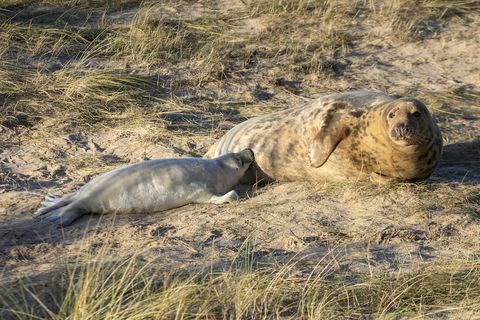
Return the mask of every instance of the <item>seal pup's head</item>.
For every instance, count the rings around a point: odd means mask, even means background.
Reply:
[[[430,113],[424,104],[418,100],[411,98],[402,98],[388,103],[385,107],[383,114],[387,125],[387,133],[392,142],[401,147],[405,147],[425,144],[429,141],[432,129],[430,124],[432,121]]]
[[[222,164],[226,167],[233,170],[241,172],[243,174],[254,160],[254,152],[250,149],[245,149],[237,153],[229,153],[219,157],[222,158]]]

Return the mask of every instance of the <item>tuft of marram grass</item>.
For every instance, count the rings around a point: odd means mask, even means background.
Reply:
[[[229,33],[230,24],[225,16],[204,17],[190,21],[163,18],[156,15],[151,5],[145,4],[138,11],[129,25],[112,25],[102,19],[97,25],[90,24],[83,27],[63,26],[48,27],[24,22],[3,21],[0,37],[5,43],[2,54],[6,62],[0,66],[0,94],[6,96],[5,108],[0,113],[1,124],[8,128],[32,125],[42,118],[60,117],[68,123],[75,118],[88,126],[106,120],[123,119],[122,112],[135,110],[140,113],[158,115],[158,108],[149,108],[159,95],[162,100],[171,100],[172,94],[165,96],[166,92],[187,86],[195,87],[206,81],[217,81],[223,76],[229,55],[236,45],[234,39]],[[14,61],[21,58],[33,61],[55,59],[62,61],[59,70],[51,70],[38,66],[19,67]],[[163,71],[167,73],[168,82],[159,82],[158,78]],[[96,60],[107,69],[96,67]],[[130,73],[131,67],[143,72]],[[168,109],[159,108],[161,113],[169,113]],[[78,6],[91,4],[87,1]],[[164,84],[169,87],[159,87]]]
[[[95,9],[102,8],[110,10],[119,10],[140,5],[142,3],[146,0],[38,0],[3,0],[2,3],[5,8],[14,8],[23,7],[31,5],[57,6],[63,9],[69,9],[75,7],[85,9]]]
[[[1,124],[6,127],[29,126],[41,119],[65,115],[64,120],[81,117],[88,126],[112,118],[122,118],[121,113],[141,105],[149,105],[152,97],[162,92],[197,88],[208,82],[221,82],[225,79],[234,79],[246,71],[244,67],[252,62],[262,72],[274,73],[273,78],[301,79],[311,75],[334,75],[342,71],[344,64],[341,60],[349,51],[358,36],[350,32],[357,24],[368,19],[383,21],[392,25],[392,29],[405,34],[414,34],[419,21],[438,20],[478,10],[478,6],[474,1],[440,0],[424,0],[416,4],[409,0],[396,0],[390,3],[375,1],[362,2],[341,0],[329,1],[253,0],[247,2],[245,11],[239,14],[256,16],[268,26],[257,35],[249,36],[235,34],[235,22],[239,18],[231,13],[217,12],[192,19],[173,19],[163,16],[154,4],[147,2],[142,4],[129,24],[110,24],[105,16],[94,24],[90,23],[83,26],[72,26],[60,21],[51,26],[41,25],[25,21],[1,20],[0,39],[5,43],[0,54],[4,62],[0,68],[0,92],[6,99],[5,107],[0,113]],[[70,10],[93,10],[99,14],[114,10],[109,1],[94,4],[90,1],[76,1]],[[39,66],[20,67],[17,61],[28,60],[56,59],[61,62],[60,70],[49,70]],[[159,88],[160,84],[154,79],[160,75],[169,78],[166,88]],[[58,1],[42,1],[44,5],[61,6]],[[120,6],[136,5],[136,1],[123,1]],[[19,1],[18,4],[27,6],[32,3]],[[277,66],[270,71],[272,62]],[[136,69],[135,76],[129,72]]]
[[[383,22],[386,26],[390,28],[392,36],[401,41],[418,40],[434,35],[441,29],[443,22],[453,17],[463,16],[466,14],[480,11],[480,6],[477,0],[423,0],[419,1],[411,0],[394,0],[392,1],[370,1],[370,8],[373,12],[374,19]]]
[[[415,272],[400,270],[394,274],[352,275],[343,278],[338,272],[338,266],[333,256],[327,256],[319,260],[318,264],[308,271],[301,263],[303,258],[296,256],[286,264],[256,265],[254,255],[254,247],[243,246],[246,255],[239,254],[236,260],[228,267],[220,270],[206,269],[202,271],[179,270],[167,273],[155,271],[155,266],[143,263],[138,255],[119,260],[108,259],[110,247],[106,246],[93,251],[87,262],[74,261],[68,265],[65,272],[60,268],[50,276],[52,280],[44,279],[38,286],[34,282],[24,283],[17,281],[13,283],[3,283],[0,292],[0,314],[7,319],[27,319],[38,318],[61,319],[281,319],[333,319],[358,317],[367,313],[378,319],[405,317],[427,317],[438,313],[480,312],[480,266],[477,261],[463,260],[450,261],[443,263],[425,263]],[[42,283],[56,279],[56,285],[45,288]]]
[[[62,28],[56,27],[48,27],[16,22],[7,21],[1,24],[0,38],[5,45],[4,50],[6,49],[19,55],[34,56],[44,55],[55,56],[75,55],[80,50],[86,46],[87,42],[81,35],[78,28],[66,26]]]

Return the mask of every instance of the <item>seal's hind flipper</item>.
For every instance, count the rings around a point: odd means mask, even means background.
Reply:
[[[72,198],[74,194],[68,194],[63,197],[56,196],[52,194],[47,194],[46,198],[45,196],[45,201],[41,203],[41,207],[33,214],[34,217],[38,217],[47,213],[51,211],[65,206],[71,203],[72,202]]]
[[[36,216],[36,220],[44,221],[48,221],[53,223],[60,227],[61,226],[66,226],[71,224],[75,220],[84,215],[83,211],[77,208],[75,204],[68,204],[70,205],[63,206],[55,209],[51,209],[50,211],[38,216]]]
[[[57,202],[63,197],[59,196],[58,196],[54,194],[49,193],[45,196],[45,200],[48,202]]]
[[[41,203],[41,207],[44,208],[51,206],[56,203],[57,203],[62,200],[62,197],[50,193],[46,195],[43,202]]]

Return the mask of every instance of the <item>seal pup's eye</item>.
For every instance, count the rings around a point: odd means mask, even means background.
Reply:
[[[420,117],[421,113],[419,111],[415,111],[414,113],[413,111],[413,116],[416,117]]]
[[[388,118],[393,118],[395,115],[395,113],[393,112],[389,112],[388,114]]]
[[[242,158],[243,157],[239,157],[238,156],[237,161],[241,167],[243,166],[244,162]]]

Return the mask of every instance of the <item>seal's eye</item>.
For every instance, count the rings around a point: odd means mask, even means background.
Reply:
[[[237,160],[237,161],[241,167],[242,167],[244,163],[242,157],[238,157]]]
[[[415,111],[413,114],[414,117],[420,117],[421,113],[419,111]]]
[[[388,114],[388,118],[393,118],[395,115],[395,113],[393,112],[389,112]]]

